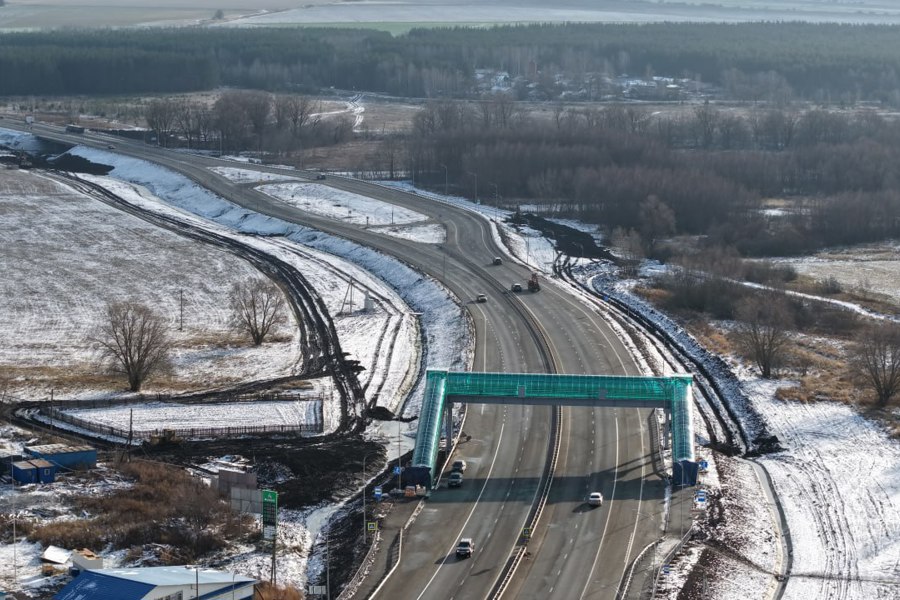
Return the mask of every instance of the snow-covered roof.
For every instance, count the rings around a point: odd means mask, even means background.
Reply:
[[[247,584],[255,584],[257,580],[227,572],[205,569],[197,569],[187,566],[164,567],[126,568],[87,570],[77,577],[55,596],[53,600],[80,600],[84,598],[95,600],[138,600],[144,598],[153,588],[170,586],[205,585],[215,584],[231,586],[233,582],[239,589]]]
[[[45,444],[47,445],[31,446],[26,446],[25,451],[32,454],[51,455],[79,452],[85,452],[96,451],[96,449],[87,445],[73,445],[71,446],[63,444]]]

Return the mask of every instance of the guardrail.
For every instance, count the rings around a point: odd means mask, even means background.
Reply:
[[[322,406],[320,403],[316,422],[293,425],[273,425],[239,426],[204,428],[168,428],[148,430],[128,431],[120,428],[102,424],[69,414],[56,407],[42,407],[38,411],[50,419],[50,426],[55,421],[69,424],[84,430],[105,436],[140,442],[156,439],[222,438],[271,434],[314,434],[322,432],[324,419]]]

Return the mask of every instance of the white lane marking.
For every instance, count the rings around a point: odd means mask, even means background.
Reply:
[[[640,485],[640,489],[638,501],[638,507],[635,515],[634,524],[625,555],[623,572],[618,589],[621,589],[622,580],[624,579],[633,545],[634,540],[641,517],[642,498],[645,476],[646,466],[646,462],[642,462]],[[640,440],[641,440],[641,454],[642,460],[645,455],[643,432],[644,432],[643,421],[640,414],[640,410],[636,408],[635,411],[638,416]]]
[[[587,580],[579,598],[584,598],[593,578],[593,574],[596,568],[609,524],[611,519],[613,498],[615,498],[615,492],[618,479],[619,451],[619,437],[618,418],[616,415],[615,422],[616,448],[616,455],[615,460],[616,468],[614,474],[613,490],[610,499],[604,504],[610,508],[607,509],[607,517],[598,547]]]
[[[502,424],[494,454],[492,458],[490,468],[478,496],[473,504],[471,509],[466,519],[455,538],[458,539],[462,536],[463,531],[472,517],[484,492],[489,481],[494,468],[501,444],[506,423]],[[421,600],[441,569],[448,562],[448,556],[445,556],[432,576],[422,590],[416,600]],[[456,540],[448,553],[453,551],[456,545]]]

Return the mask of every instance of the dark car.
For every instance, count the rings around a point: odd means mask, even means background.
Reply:
[[[459,558],[469,558],[472,556],[474,549],[474,541],[470,538],[462,538],[459,543],[456,549],[456,556]]]
[[[448,477],[448,487],[461,487],[463,480],[463,474],[459,471],[452,471]]]
[[[318,180],[325,180],[326,178],[327,177],[323,174],[318,174],[315,179]]]

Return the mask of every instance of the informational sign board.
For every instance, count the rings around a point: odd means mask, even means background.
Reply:
[[[263,535],[264,539],[271,540],[276,539],[277,519],[277,501],[278,493],[271,490],[263,490],[262,495],[262,515]]]
[[[705,472],[708,468],[708,461],[702,459],[699,463],[699,468]]]
[[[371,521],[367,522],[367,530],[371,532],[377,531],[378,527],[378,523],[374,521]]]
[[[373,491],[373,495],[376,500],[380,501],[382,498],[383,494],[383,490],[381,486],[376,486]]]

